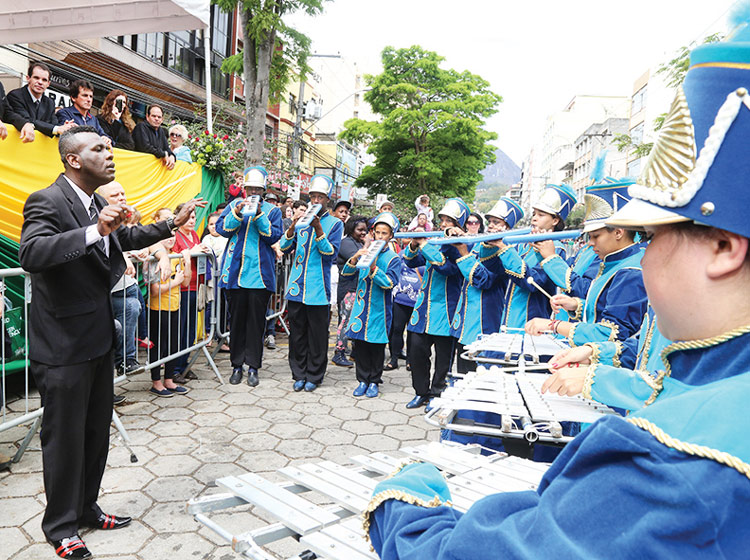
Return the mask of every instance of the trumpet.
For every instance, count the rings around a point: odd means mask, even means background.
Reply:
[[[540,233],[537,234],[509,236],[503,241],[508,244],[532,243],[532,242],[553,240],[574,239],[580,236],[583,232],[580,230],[568,230],[567,231]]]
[[[252,195],[246,199],[245,203],[242,210],[242,216],[254,216],[257,212],[258,206],[260,203],[260,195]]]
[[[439,245],[448,245],[461,243],[470,244],[478,243],[488,241],[492,241],[513,236],[519,236],[523,234],[531,232],[531,228],[523,228],[525,229],[514,230],[510,230],[502,232],[487,233],[468,236],[451,236],[429,239],[427,243]]]
[[[309,206],[305,213],[301,217],[296,224],[295,229],[299,230],[308,226],[309,226],[322,208],[321,204],[314,204]]]
[[[359,259],[356,265],[356,268],[361,269],[367,269],[373,264],[386,244],[386,240],[376,240],[371,243],[368,248],[368,252]]]

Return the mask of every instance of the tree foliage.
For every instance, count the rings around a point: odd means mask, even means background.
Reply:
[[[396,200],[410,201],[420,194],[449,197],[458,196],[471,201],[474,195],[474,187],[481,179],[480,171],[495,160],[494,149],[489,143],[497,135],[483,129],[486,118],[495,113],[502,98],[490,90],[488,82],[474,74],[439,67],[444,59],[436,53],[413,46],[402,50],[387,46],[382,53],[383,72],[376,76],[368,75],[364,78],[371,89],[363,96],[382,120],[375,122],[353,119],[346,122],[341,138],[351,143],[369,143],[368,151],[376,157],[374,165],[365,167],[356,182],[357,186],[366,187],[373,193],[384,193]]]
[[[274,99],[285,90],[295,70],[299,73],[302,80],[309,69],[307,62],[311,43],[308,37],[286,24],[283,17],[301,10],[309,15],[317,15],[322,12],[324,0],[211,0],[225,11],[232,11],[239,6],[244,45],[242,52],[227,58],[222,65],[222,71],[228,73],[243,74],[245,85],[245,103],[247,123],[248,148],[246,158],[246,165],[261,164],[264,149],[265,117],[269,99]]]

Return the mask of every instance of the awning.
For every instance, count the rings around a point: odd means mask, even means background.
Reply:
[[[13,0],[0,0],[0,44],[39,42],[124,35],[150,32],[201,29],[210,25],[210,11],[209,0],[40,0],[36,2],[20,2]]]

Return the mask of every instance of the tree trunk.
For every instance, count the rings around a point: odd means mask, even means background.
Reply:
[[[245,98],[247,133],[247,148],[245,162],[247,166],[258,165],[262,164],[263,158],[266,115],[269,96],[271,58],[273,54],[273,47],[275,40],[275,31],[271,32],[263,41],[256,41],[248,37],[247,29],[252,13],[246,9],[240,9],[241,20],[244,37],[243,61],[245,76]]]

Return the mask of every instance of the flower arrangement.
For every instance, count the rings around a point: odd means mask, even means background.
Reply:
[[[187,141],[187,145],[191,148],[191,154],[194,162],[200,165],[226,175],[241,165],[240,161],[234,161],[237,159],[242,160],[241,153],[244,149],[244,146],[239,149],[232,146],[233,142],[228,134],[221,135],[216,133],[212,134],[206,129],[199,133],[189,133]]]

